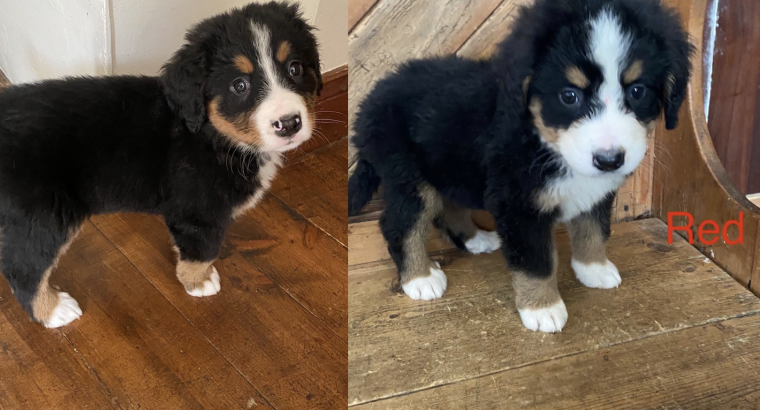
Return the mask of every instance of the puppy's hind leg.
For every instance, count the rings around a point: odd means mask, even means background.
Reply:
[[[399,283],[406,294],[414,300],[431,300],[442,297],[447,285],[447,278],[438,264],[430,260],[426,247],[426,243],[431,221],[442,212],[442,204],[440,196],[436,190],[427,184],[422,183],[418,185],[407,184],[389,185],[385,187],[385,195],[386,209],[380,221],[383,234],[388,244],[389,251],[398,269]]]
[[[496,232],[490,232],[479,229],[474,223],[471,216],[472,210],[459,205],[450,200],[443,198],[443,211],[434,221],[434,225],[444,234],[448,236],[452,243],[456,245],[459,249],[475,254],[488,253],[498,250],[501,245],[501,240]]]
[[[32,222],[25,220],[6,220],[3,227],[0,248],[0,269],[7,280],[15,297],[34,320],[42,323],[45,327],[54,328],[66,325],[80,317],[83,313],[77,302],[68,293],[55,290],[49,284],[49,278],[60,257],[66,251],[79,229],[61,228],[53,221],[44,222],[38,219]]]

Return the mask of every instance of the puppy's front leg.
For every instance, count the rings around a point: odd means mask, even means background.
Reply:
[[[515,207],[511,209],[506,206],[498,206],[490,209],[496,220],[497,230],[504,243],[502,250],[512,275],[517,308],[524,326],[534,331],[551,332],[561,331],[567,321],[567,311],[558,291],[556,274],[557,268],[557,255],[554,243],[552,221],[547,217]]]
[[[191,223],[184,221],[170,223],[166,221],[176,245],[178,255],[177,270],[177,277],[184,286],[187,293],[193,296],[199,297],[215,295],[220,291],[220,278],[216,268],[212,265],[218,255],[224,233],[224,227],[211,224],[205,224]]]
[[[606,258],[605,244],[610,234],[610,211],[614,195],[610,196],[598,204],[590,211],[582,214],[571,220],[568,225],[573,253],[571,264],[578,280],[587,287],[607,289],[617,287],[621,282],[621,278],[615,265]]]

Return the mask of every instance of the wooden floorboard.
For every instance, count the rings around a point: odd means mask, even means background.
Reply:
[[[667,244],[665,223],[650,219],[614,225],[608,249],[608,256],[620,269],[624,284],[615,290],[586,289],[576,281],[570,268],[568,239],[564,232],[557,239],[560,257],[559,287],[569,311],[569,320],[562,333],[552,335],[532,332],[523,327],[513,304],[513,296],[508,272],[500,253],[472,256],[456,251],[446,252],[442,260],[449,279],[447,291],[443,298],[433,302],[418,302],[391,291],[396,269],[389,260],[349,266],[349,404],[372,403],[373,408],[424,408],[414,397],[428,398],[443,408],[480,408],[471,396],[479,395],[477,380],[483,385],[491,378],[484,377],[557,359],[583,354],[733,318],[760,313],[760,301],[680,237],[671,245]],[[449,407],[431,397],[438,388],[455,390],[465,405]],[[586,381],[603,380],[601,375],[568,365],[563,369]],[[625,384],[621,383],[608,393],[616,397],[625,393]],[[542,378],[543,373],[525,369],[526,377]],[[694,370],[710,378],[722,376],[706,373],[696,366]],[[569,375],[546,375],[548,381]],[[670,346],[671,351],[677,351],[684,346]],[[501,391],[483,391],[486,396]],[[648,358],[656,363],[656,354]],[[378,228],[373,235],[381,236]]]

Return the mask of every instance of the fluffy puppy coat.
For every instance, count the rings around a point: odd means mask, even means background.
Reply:
[[[362,103],[355,124],[358,164],[349,182],[349,213],[356,214],[367,202],[382,180],[386,210],[379,221],[390,253],[398,269],[400,286],[409,297],[428,300],[443,296],[448,279],[438,265],[429,260],[424,244],[430,221],[462,249],[473,253],[488,252],[501,248],[512,273],[518,311],[526,328],[550,332],[562,330],[568,315],[558,291],[556,276],[557,261],[553,232],[556,222],[567,222],[572,239],[573,267],[579,280],[587,286],[603,288],[617,287],[621,281],[617,268],[606,258],[604,246],[610,232],[610,213],[616,192],[646,154],[648,134],[663,111],[668,130],[674,128],[690,75],[692,49],[675,10],[664,8],[658,0],[539,0],[532,6],[522,8],[511,33],[500,45],[497,54],[488,61],[473,61],[452,56],[408,62],[378,84]],[[498,235],[477,229],[470,218],[470,209],[487,209],[495,217]]]
[[[219,276],[212,264],[217,256],[225,230],[235,216],[256,203],[270,185],[285,152],[310,138],[314,119],[313,103],[322,85],[316,39],[295,5],[274,3],[254,4],[204,20],[188,32],[185,44],[163,68],[160,77],[135,77],[73,78],[12,87],[0,92],[0,268],[16,298],[33,319],[49,327],[63,326],[82,315],[77,303],[69,294],[55,290],[47,283],[53,268],[87,216],[102,213],[132,211],[163,215],[178,251],[177,276],[191,296],[208,296],[220,291]]]

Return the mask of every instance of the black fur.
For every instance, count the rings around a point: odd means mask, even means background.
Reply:
[[[564,65],[580,58],[577,45],[587,29],[583,24],[603,7],[611,7],[620,17],[623,27],[634,34],[632,57],[647,58],[643,80],[656,97],[645,106],[628,106],[642,123],[653,121],[664,111],[668,128],[674,128],[689,76],[691,47],[675,11],[663,8],[659,0],[538,0],[535,5],[521,8],[511,35],[501,43],[495,56],[488,61],[474,61],[457,57],[432,58],[405,63],[391,75],[378,83],[361,104],[354,126],[359,165],[349,181],[349,211],[354,215],[365,205],[382,179],[386,210],[380,222],[391,253],[399,269],[403,271],[402,243],[420,214],[420,201],[416,188],[428,183],[443,196],[465,207],[487,209],[495,217],[504,255],[511,267],[538,277],[548,277],[552,270],[552,232],[560,211],[541,212],[533,199],[537,191],[565,172],[558,154],[541,141],[526,102],[531,96],[556,91],[556,85],[550,83]],[[610,208],[615,192],[610,193],[588,212],[597,216],[605,233],[609,236]],[[585,113],[566,118],[549,106],[544,119],[556,127],[566,127]],[[665,79],[670,72],[676,79],[671,95],[665,93]],[[531,81],[524,90],[525,79]]]
[[[308,79],[294,82],[292,87],[304,94],[312,94],[321,87],[316,40],[295,5],[274,2],[261,5],[254,4],[202,21],[187,34],[187,42],[164,67],[160,77],[134,77],[72,78],[10,87],[0,92],[0,232],[3,236],[0,251],[0,268],[23,307],[32,315],[30,304],[44,272],[53,262],[61,247],[89,215],[125,211],[143,212],[163,215],[184,261],[211,261],[217,257],[225,230],[232,220],[232,212],[260,189],[259,170],[269,153],[242,150],[208,122],[205,106],[211,99],[229,91],[229,80],[222,74],[232,71],[230,59],[240,53],[256,59],[251,38],[251,20],[270,28],[273,45],[287,38],[295,53],[316,76],[316,82]],[[235,106],[229,104],[222,107],[228,115],[245,112],[256,105],[254,98]]]

